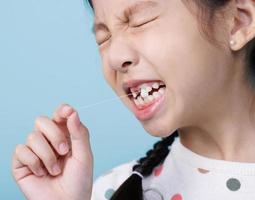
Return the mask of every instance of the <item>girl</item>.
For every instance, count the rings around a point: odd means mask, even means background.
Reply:
[[[89,131],[80,121],[76,110],[68,105],[61,105],[54,113],[52,118],[41,116],[36,119],[35,126],[26,143],[17,146],[13,158],[12,173],[17,183],[28,199],[71,200],[102,200],[106,199],[117,200],[213,200],[227,198],[233,200],[255,200],[255,109],[254,105],[255,89],[254,85],[255,75],[255,0],[250,0],[93,0],[89,2],[94,12],[95,21],[93,28],[103,63],[103,72],[108,83],[118,95],[127,95],[123,102],[134,114],[149,134],[162,138],[142,159],[129,162],[115,168],[108,173],[98,178],[92,187],[93,158],[89,143]]]

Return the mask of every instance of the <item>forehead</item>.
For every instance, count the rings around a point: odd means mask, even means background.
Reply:
[[[126,12],[135,12],[144,8],[144,9],[148,7],[155,7],[158,3],[159,0],[93,0],[94,9],[95,13],[95,22],[101,21],[107,18],[107,17],[111,17],[108,15],[117,16],[121,16],[122,14],[126,14]]]

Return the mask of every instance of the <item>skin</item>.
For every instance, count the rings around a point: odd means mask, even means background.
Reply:
[[[162,80],[166,85],[166,100],[161,110],[152,119],[141,122],[145,130],[150,134],[157,137],[167,137],[178,128],[182,144],[198,154],[213,158],[231,161],[250,162],[255,162],[255,142],[254,103],[254,90],[250,86],[243,74],[245,69],[243,61],[244,47],[255,35],[255,9],[254,0],[233,0],[223,12],[224,20],[215,27],[215,38],[220,42],[220,47],[208,41],[200,31],[199,22],[193,13],[197,13],[195,5],[189,5],[190,10],[182,1],[154,0],[158,6],[141,10],[127,21],[121,10],[138,1],[136,0],[94,0],[95,16],[95,23],[101,22],[105,24],[104,29],[100,28],[95,30],[96,41],[100,44],[99,49],[102,60],[105,78],[116,94],[120,96],[125,94],[122,88],[123,82],[132,79],[145,79]],[[80,122],[77,111],[69,105],[63,104],[54,111],[52,118],[45,116],[39,116],[35,121],[35,128],[28,136],[27,142],[17,146],[13,155],[12,168],[13,177],[25,195],[29,199],[70,199],[74,200],[83,199],[89,200],[91,196],[93,167],[93,158],[89,141],[89,132],[85,125]],[[69,151],[62,154],[58,149],[58,145],[63,142],[68,142]],[[50,169],[58,160],[61,172],[54,174]],[[131,110],[131,101],[127,98],[122,98],[123,103]],[[44,177],[38,174],[39,166],[44,167]],[[149,20],[150,22],[138,27],[133,26]],[[230,45],[229,40],[236,40],[236,45]]]
[[[36,199],[37,200],[54,199],[59,200],[90,200],[92,188],[93,174],[93,157],[89,140],[89,130],[80,122],[78,114],[70,105],[63,104],[54,111],[52,118],[45,116],[38,116],[35,121],[34,129],[28,136],[26,144],[21,144],[17,145],[13,156],[12,167],[12,175],[27,199],[32,200]],[[67,143],[68,147],[67,151],[62,153],[58,147],[63,142]],[[52,168],[57,162],[61,170],[55,173]],[[41,175],[39,171],[41,167],[43,171]],[[50,142],[52,146],[49,145]]]
[[[255,138],[254,116],[249,113],[255,113],[253,104],[254,94],[243,74],[245,67],[242,61],[244,53],[243,47],[254,37],[255,13],[254,1],[232,1],[226,9],[220,16],[224,16],[224,20],[219,22],[215,28],[215,38],[221,45],[220,49],[216,44],[212,44],[201,34],[198,20],[193,13],[198,13],[193,4],[189,10],[182,1],[175,1],[157,0],[158,7],[154,9],[149,9],[130,18],[129,24],[121,14],[121,8],[125,5],[136,1],[115,1],[93,0],[95,11],[95,23],[102,22],[106,25],[108,30],[99,29],[96,33],[96,40],[100,44],[99,49],[102,60],[104,75],[109,84],[119,96],[125,94],[121,87],[122,83],[131,79],[159,79],[165,82],[167,92],[166,96],[167,100],[163,108],[150,120],[141,122],[145,130],[153,136],[165,137],[179,129],[181,141],[185,146],[195,152],[208,157],[227,160],[250,162],[255,162],[255,147],[253,142]],[[137,28],[133,26],[145,21],[149,21],[156,16],[157,19]],[[122,100],[127,107],[131,109],[131,103],[128,98]],[[236,45],[231,47],[229,43],[231,39],[236,40]]]

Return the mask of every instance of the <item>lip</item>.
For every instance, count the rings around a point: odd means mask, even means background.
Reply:
[[[157,113],[160,111],[164,104],[166,97],[166,90],[164,94],[165,95],[163,95],[151,103],[143,107],[138,108],[137,106],[132,99],[130,99],[132,106],[131,105],[133,111],[135,115],[140,121],[144,121],[152,119],[156,114]]]
[[[139,121],[144,121],[148,120],[152,118],[160,111],[164,104],[166,97],[167,89],[165,89],[165,91],[164,95],[163,95],[154,101],[142,107],[139,107],[134,103],[132,95],[129,95],[129,98],[131,102],[131,109],[135,115],[137,119],[141,120]],[[137,79],[135,80],[130,80],[123,83],[123,90],[127,93],[125,94],[130,94],[130,88],[132,87],[136,87],[144,83],[157,82],[162,82],[162,80],[147,80]]]

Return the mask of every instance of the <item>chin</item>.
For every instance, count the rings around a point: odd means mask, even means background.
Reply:
[[[157,120],[153,122],[152,121],[148,122],[143,122],[143,124],[142,124],[146,132],[147,132],[151,135],[155,137],[167,137],[171,135],[176,129],[177,131],[177,126],[174,126],[174,123],[171,123],[171,120],[161,119],[163,120]]]

